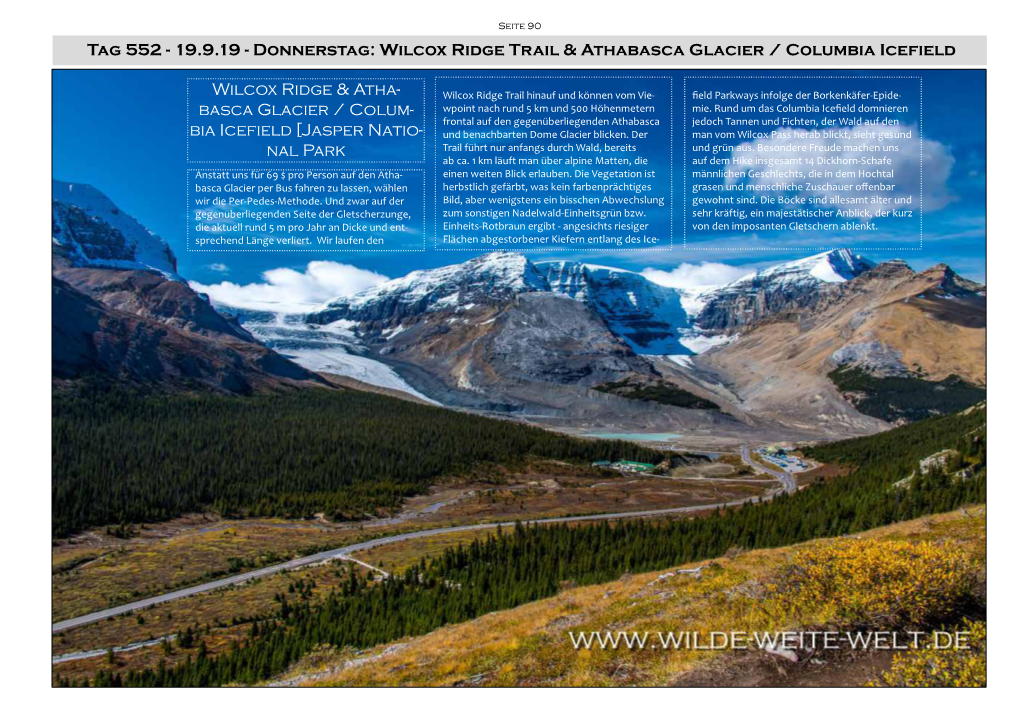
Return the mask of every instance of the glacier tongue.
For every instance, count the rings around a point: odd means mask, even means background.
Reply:
[[[240,315],[242,325],[262,343],[309,370],[346,376],[367,383],[404,392],[434,404],[438,404],[412,387],[391,367],[368,356],[366,350],[351,330],[352,322],[340,320],[326,326],[313,326],[306,323],[302,315],[259,311],[250,311],[223,307],[222,311]]]

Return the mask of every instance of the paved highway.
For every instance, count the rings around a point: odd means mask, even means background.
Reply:
[[[423,530],[374,539],[291,560],[286,562],[200,584],[77,617],[63,620],[52,624],[52,632],[56,633],[140,609],[246,582],[250,580],[305,566],[324,562],[365,550],[410,539],[474,530],[493,529],[500,527],[513,527],[515,522],[498,522]],[[758,498],[754,497],[730,502],[687,507],[564,517],[532,520],[526,522],[539,524],[607,520],[641,517],[661,516],[739,506],[749,502],[756,502]]]

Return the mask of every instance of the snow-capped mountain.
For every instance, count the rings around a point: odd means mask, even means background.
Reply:
[[[582,395],[604,384],[626,379],[647,384],[682,367],[692,371],[691,358],[738,339],[743,326],[794,304],[808,304],[824,291],[870,268],[872,264],[845,251],[834,251],[758,271],[723,287],[673,288],[657,284],[638,272],[576,262],[533,262],[520,253],[494,252],[454,265],[420,271],[326,303],[298,322],[293,319],[245,326],[268,343],[311,369],[350,374],[387,387],[413,386],[417,393],[445,404],[536,414],[583,414],[582,407],[596,413],[605,398]],[[672,371],[655,365],[668,359]]]
[[[824,287],[852,279],[874,265],[842,248],[756,271],[729,284],[713,287],[672,288],[658,285],[636,272],[582,263],[539,263],[553,290],[589,304],[638,353],[645,355],[685,356],[698,354],[723,343],[740,327],[796,303],[807,303]]]
[[[169,246],[91,185],[52,181],[53,377],[61,382],[74,382],[83,375],[99,374],[120,381],[192,389],[200,387],[226,393],[247,393],[259,388],[276,388],[325,384],[317,374],[262,345],[233,318],[217,313],[206,296],[195,292],[177,273],[177,262]]]
[[[96,267],[155,271],[177,279],[177,260],[166,242],[146,228],[134,218],[120,210],[108,197],[90,185],[52,180],[52,238],[55,259],[74,267]]]
[[[90,185],[53,180],[52,185],[52,262],[53,274],[77,290],[113,309],[152,319],[199,335],[228,336],[249,342],[255,339],[230,318],[217,314],[207,296],[194,292],[177,272],[177,261],[168,244],[114,204],[112,200]]]
[[[883,392],[847,389],[845,395],[834,386],[831,371],[849,367],[877,377],[909,376],[937,382],[957,376],[977,385],[985,385],[986,305],[983,286],[958,277],[947,265],[937,265],[917,273],[901,260],[885,261],[850,279],[837,282],[826,267],[813,259],[795,265],[821,276],[819,289],[792,303],[763,322],[742,329],[739,337],[718,351],[694,359],[694,371],[725,387],[739,399],[740,409],[759,417],[771,418],[803,428],[818,428],[835,433],[868,433],[883,429],[884,422],[863,414],[858,405],[863,399],[881,397]],[[887,397],[890,413],[910,414],[910,401],[902,402],[898,392]],[[841,278],[855,271],[860,259],[844,257],[845,265],[831,264]],[[802,274],[785,273],[784,286],[796,286],[807,282]],[[945,388],[933,384],[931,393],[941,393]]]
[[[487,304],[509,300],[521,293],[550,290],[548,282],[538,269],[524,256],[516,253],[494,252],[454,265],[434,269],[414,271],[406,276],[386,282],[353,295],[337,298],[314,310],[308,317],[310,322],[324,324],[343,319],[358,322],[382,321],[390,325],[398,325],[404,318],[451,308],[470,308],[477,304]]]
[[[839,249],[759,270],[730,283],[699,294],[696,300],[698,304],[697,324],[707,331],[728,332],[791,306],[810,302],[823,288],[850,280],[875,266],[872,262],[845,249]]]
[[[444,403],[507,411],[538,406],[550,398],[535,398],[550,391],[526,390],[536,384],[600,383],[633,372],[644,373],[650,370],[590,307],[554,292],[543,270],[519,253],[494,252],[456,265],[421,271],[324,304],[306,317],[310,328],[330,333],[329,348],[303,331],[298,342],[271,338],[279,329],[255,328],[247,318],[243,323],[277,348],[300,363],[314,363],[317,370],[332,370],[325,365],[356,366],[368,382],[414,393]],[[368,351],[387,365],[365,366],[373,360]],[[417,390],[412,390],[401,378],[413,378]]]
[[[52,231],[55,318],[54,377],[73,379],[84,372],[102,372],[133,381],[186,386],[194,381],[227,392],[326,382],[315,371],[333,373],[451,406],[599,425],[617,421],[637,427],[703,428],[775,421],[860,429],[861,418],[834,389],[826,374],[837,364],[876,370],[921,369],[940,378],[954,372],[983,383],[983,289],[940,265],[918,274],[901,262],[875,264],[844,249],[767,267],[718,287],[667,287],[633,271],[577,262],[533,262],[519,253],[493,252],[455,265],[422,270],[325,303],[307,315],[238,311],[242,321],[221,313],[177,275],[177,262],[168,245],[91,186],[53,181]],[[715,403],[724,413],[692,406],[654,405],[606,390],[623,382],[633,387],[673,385]],[[931,339],[905,347],[902,337]]]

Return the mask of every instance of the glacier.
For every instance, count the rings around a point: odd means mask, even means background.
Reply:
[[[368,356],[368,352],[352,330],[353,322],[340,320],[324,326],[315,326],[307,323],[303,314],[248,310],[217,305],[219,311],[237,316],[243,327],[262,343],[308,370],[346,376],[370,384],[403,392],[435,405],[439,404],[418,391],[409,384],[391,367]]]

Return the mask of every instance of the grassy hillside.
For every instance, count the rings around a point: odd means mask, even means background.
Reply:
[[[53,534],[59,537],[90,526],[164,520],[192,511],[213,510],[223,514],[306,516],[320,511],[333,518],[357,518],[380,509],[397,508],[405,496],[425,492],[432,481],[442,476],[467,472],[482,465],[512,466],[534,457],[586,463],[601,459],[663,460],[662,453],[621,441],[592,441],[551,433],[532,426],[495,420],[360,391],[300,391],[244,397],[144,393],[116,388],[105,390],[56,391],[53,398]]]
[[[363,654],[321,648],[282,677],[287,685],[366,686],[478,685],[483,686],[849,685],[984,685],[983,623],[964,618],[983,615],[983,578],[986,525],[983,507],[962,515],[958,512],[883,527],[856,539],[812,541],[798,546],[731,554],[689,566],[701,572],[665,575],[657,572],[626,576],[606,584],[564,590],[553,597],[392,644],[380,645]],[[942,626],[971,631],[974,651],[961,653],[929,649],[849,658],[842,653],[817,653],[812,663],[782,661],[757,649],[716,651],[662,647],[658,633],[699,632],[705,639],[713,629],[749,634],[819,629],[846,631],[870,628],[927,631]]]
[[[721,556],[731,548],[764,549],[860,531],[985,500],[983,437],[984,409],[974,409],[968,413],[934,419],[858,441],[845,441],[813,452],[856,468],[847,475],[771,501],[705,517],[671,522],[631,522],[525,527],[446,552],[382,583],[366,587],[354,586],[316,606],[281,606],[277,621],[262,626],[259,635],[228,653],[184,666],[96,679],[99,684],[156,685],[219,685],[232,682],[255,683],[282,672],[292,663],[320,646],[366,648],[551,596],[567,585],[604,583],[620,576]],[[954,478],[936,472],[904,490],[893,485],[920,460],[946,447],[957,447],[969,473]]]

